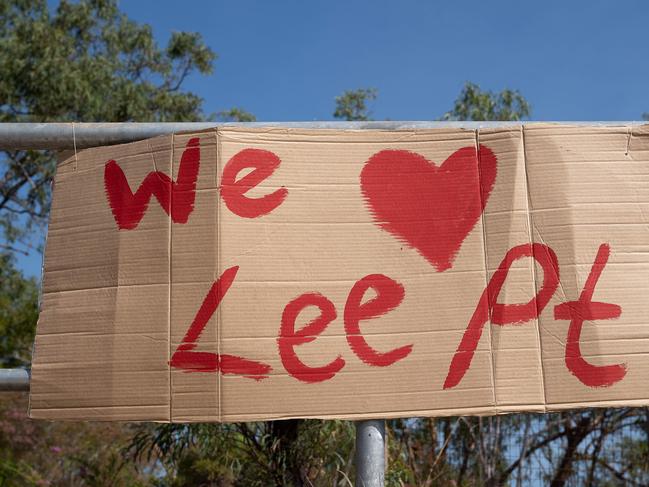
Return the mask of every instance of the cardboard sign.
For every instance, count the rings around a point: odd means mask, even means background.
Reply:
[[[177,421],[237,421],[303,417],[348,418],[490,414],[597,406],[649,405],[649,128],[644,126],[594,127],[533,125],[474,130],[448,129],[381,131],[223,128],[83,151],[59,164],[46,249],[42,304],[32,370],[31,414],[33,418]]]

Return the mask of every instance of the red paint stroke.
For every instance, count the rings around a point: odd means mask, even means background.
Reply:
[[[360,321],[379,317],[391,311],[400,305],[404,297],[405,293],[403,286],[396,281],[382,274],[371,274],[356,282],[349,294],[344,311],[344,317],[345,329],[349,346],[362,361],[370,365],[383,367],[391,365],[409,355],[412,350],[412,344],[396,348],[388,352],[381,353],[368,344],[360,329]],[[364,303],[361,303],[368,289],[375,291],[376,296]]]
[[[438,167],[419,154],[403,150],[383,150],[373,155],[366,163],[361,173],[361,189],[376,222],[383,228],[416,250],[440,272],[452,267],[453,261],[462,243],[479,219],[494,186],[497,172],[497,158],[487,146],[480,145],[478,151],[473,147],[465,147],[456,151]]]
[[[555,320],[570,320],[565,353],[565,362],[567,367],[573,375],[584,384],[590,387],[609,387],[623,379],[627,373],[626,364],[620,364],[601,366],[596,366],[589,363],[583,358],[580,347],[580,337],[584,321],[606,320],[618,318],[621,314],[621,307],[615,304],[600,302],[593,302],[592,297],[597,283],[607,263],[610,253],[610,246],[604,243],[600,246],[591,270],[578,301],[571,301],[555,306],[554,311]]]
[[[112,212],[119,229],[124,230],[130,230],[136,228],[147,210],[151,196],[155,196],[163,210],[169,215],[174,223],[186,223],[194,207],[196,183],[200,164],[200,155],[199,138],[192,138],[188,142],[182,155],[177,178],[175,182],[167,175],[159,171],[152,172],[147,175],[135,193],[132,192],[123,170],[115,160],[110,160],[105,164],[104,179],[105,189]]]
[[[335,359],[326,365],[318,367],[311,367],[302,362],[295,351],[295,347],[314,341],[337,316],[334,304],[326,297],[318,293],[306,293],[299,296],[287,304],[283,312],[278,340],[280,357],[285,368],[289,374],[299,380],[309,383],[321,382],[332,378],[345,365],[345,361],[340,355]],[[295,323],[301,311],[310,306],[314,306],[320,309],[320,314],[301,329],[295,331]]]
[[[518,325],[538,317],[548,303],[558,286],[559,282],[559,269],[557,257],[552,249],[545,245],[536,243],[520,245],[509,250],[505,256],[482,294],[461,341],[454,355],[443,388],[447,389],[455,387],[462,379],[469,368],[484,327],[491,315],[491,323],[495,325]],[[543,271],[543,285],[537,293],[527,304],[502,304],[497,302],[501,290],[507,277],[509,270],[514,262],[522,257],[532,257],[541,267]]]
[[[281,163],[279,157],[270,151],[250,148],[242,150],[230,159],[224,168],[221,183],[221,196],[228,209],[239,216],[246,218],[256,218],[269,213],[282,204],[288,193],[287,189],[283,187],[261,197],[253,198],[245,196],[246,193],[271,176]],[[245,169],[254,169],[238,180],[237,175]]]
[[[215,312],[232,284],[238,271],[238,265],[226,270],[213,284],[204,299],[181,343],[173,355],[169,363],[172,367],[182,369],[188,372],[215,372],[219,371],[224,374],[241,375],[258,380],[266,378],[271,369],[270,365],[260,362],[232,355],[195,351],[201,334],[208,322]]]

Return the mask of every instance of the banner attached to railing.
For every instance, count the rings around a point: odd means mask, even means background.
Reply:
[[[244,421],[302,417],[361,418],[487,414],[597,406],[649,405],[649,128],[645,126],[586,127],[547,123],[475,130],[435,129],[389,131],[222,128],[82,151],[58,165],[45,258],[42,304],[32,369],[31,414],[32,418],[175,421]]]

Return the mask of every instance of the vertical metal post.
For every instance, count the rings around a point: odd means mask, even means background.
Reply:
[[[365,420],[356,422],[356,453],[355,457],[356,469],[356,487],[383,487],[384,483],[385,469],[386,465],[385,458],[385,420]]]

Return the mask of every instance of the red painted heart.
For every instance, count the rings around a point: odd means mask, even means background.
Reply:
[[[419,154],[403,150],[384,150],[373,155],[366,163],[361,173],[361,189],[376,222],[383,228],[416,250],[439,271],[449,269],[464,240],[480,218],[495,182],[497,170],[497,160],[493,152],[481,144],[478,151],[473,147],[465,147],[456,151],[438,167]]]

